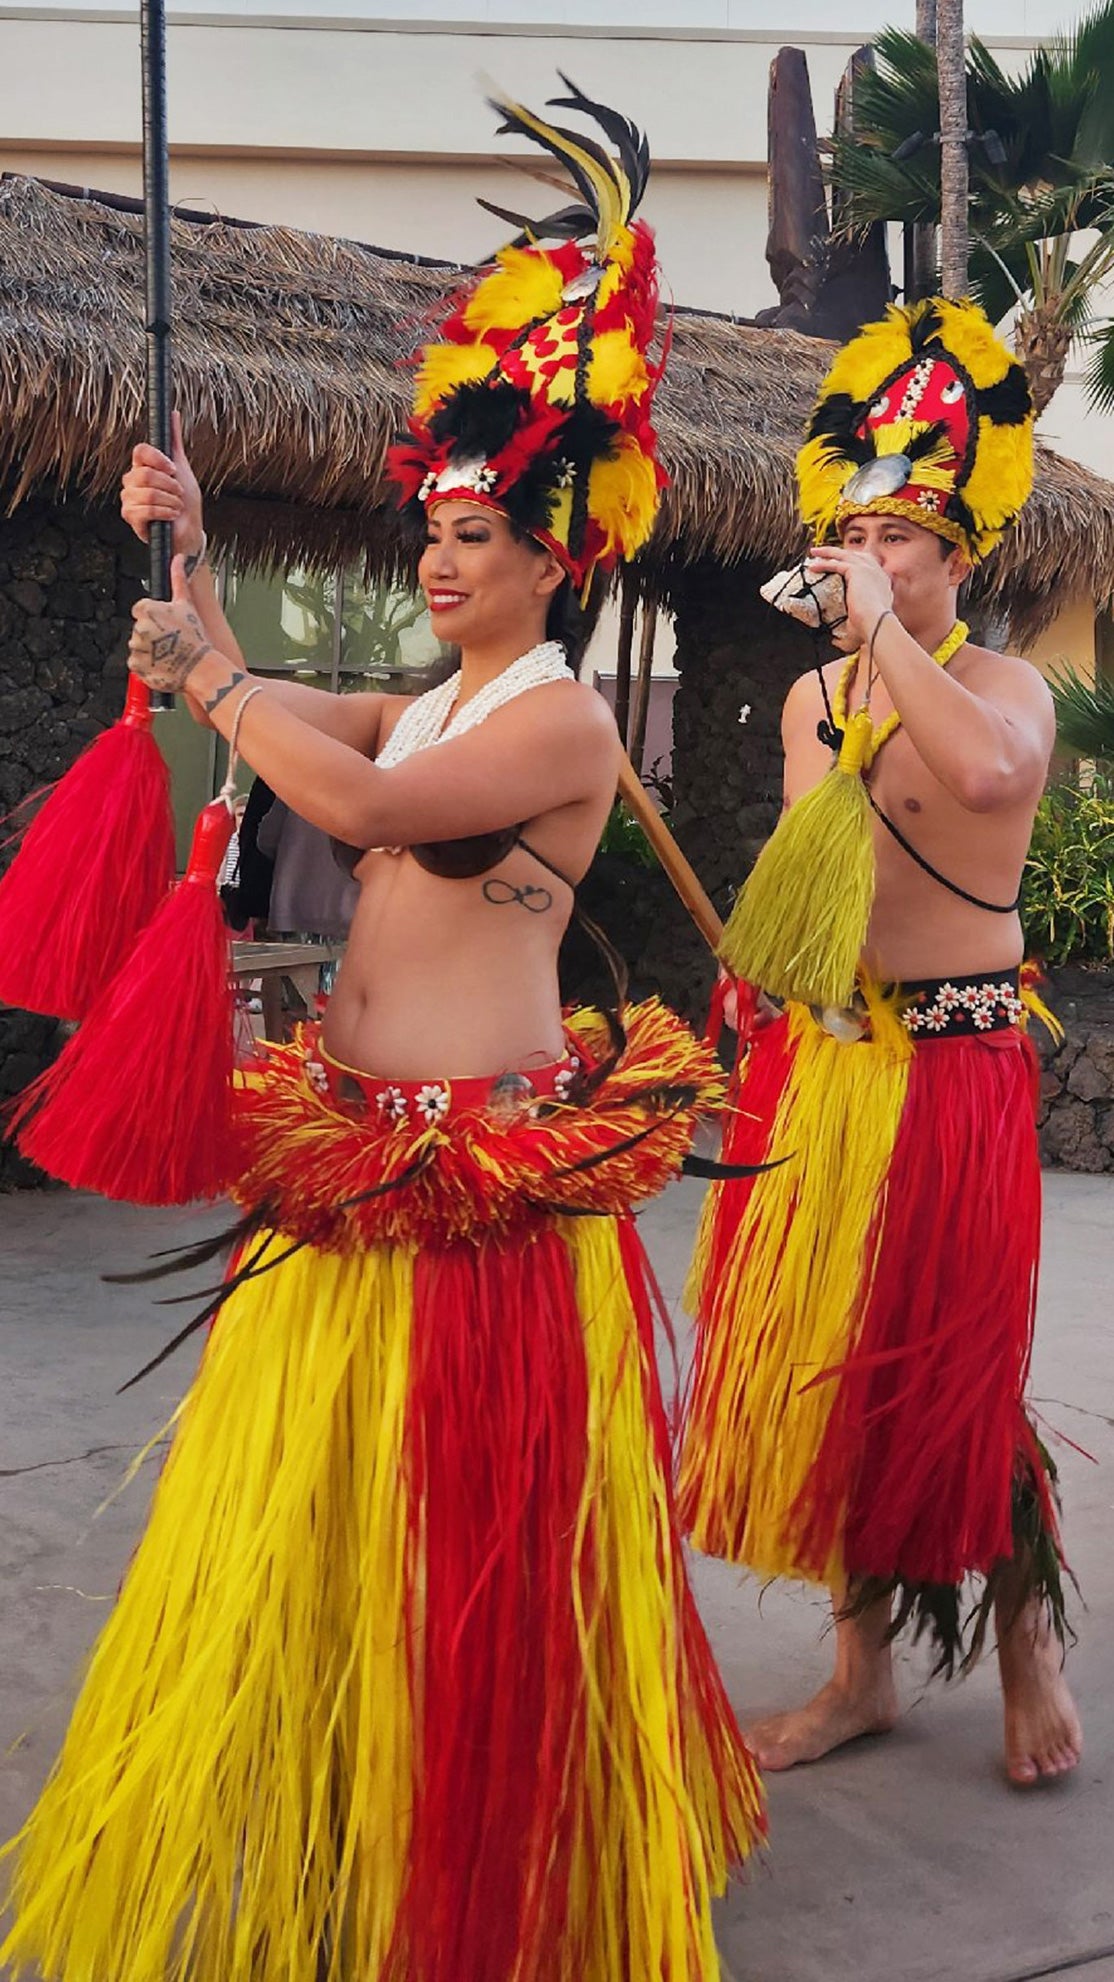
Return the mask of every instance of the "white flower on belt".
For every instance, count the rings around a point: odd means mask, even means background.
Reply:
[[[318,1093],[324,1094],[328,1093],[328,1076],[324,1064],[318,1060],[307,1057],[304,1062],[304,1068],[307,1079]]]
[[[450,1100],[448,1092],[441,1084],[427,1084],[420,1089],[416,1098],[416,1104],[418,1111],[428,1126],[435,1126],[448,1111]]]
[[[397,1086],[388,1086],[381,1090],[377,1098],[378,1111],[397,1125],[406,1119],[408,1111],[407,1098]]]

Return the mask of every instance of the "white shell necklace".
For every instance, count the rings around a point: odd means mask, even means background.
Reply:
[[[461,690],[461,672],[420,696],[404,711],[374,762],[378,768],[390,768],[420,751],[455,738],[472,729],[494,712],[530,689],[558,681],[575,679],[560,642],[547,641],[529,650],[482,687],[449,718]]]

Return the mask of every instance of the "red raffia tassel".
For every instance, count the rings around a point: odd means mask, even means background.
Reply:
[[[0,884],[0,1002],[67,1020],[83,1020],[133,949],[174,879],[174,836],[168,768],[151,732],[150,694],[144,681],[131,677],[123,716],[83,752],[55,787],[23,834],[18,855]]]
[[[164,900],[127,960],[55,1063],[19,1096],[11,1119],[20,1151],[27,1159],[64,1183],[115,1199],[146,1205],[180,1204],[220,1194],[231,1178],[232,1000],[228,933],[215,885],[231,836],[234,815],[222,797],[206,806],[197,820],[186,876]]]

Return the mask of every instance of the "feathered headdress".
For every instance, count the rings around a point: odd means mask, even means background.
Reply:
[[[522,230],[453,307],[437,341],[421,352],[410,432],[388,455],[388,469],[417,515],[445,500],[466,500],[498,510],[553,551],[578,585],[637,551],[650,535],[664,478],[658,464],[649,408],[661,369],[648,362],[658,299],[653,235],[642,222],[631,222],[649,176],[647,140],[627,118],[589,98],[562,76],[569,95],[551,100],[553,107],[573,109],[592,119],[617,151],[615,157],[593,138],[550,124],[513,102],[489,100],[503,120],[498,131],[530,138],[567,169],[580,199],[540,222],[479,202]]]
[[[797,463],[802,518],[822,540],[856,514],[900,514],[960,546],[973,563],[985,557],[1022,508],[1032,488],[1034,412],[1026,376],[976,304],[932,298],[905,308],[891,307],[883,320],[867,327],[840,351],[827,375]]]

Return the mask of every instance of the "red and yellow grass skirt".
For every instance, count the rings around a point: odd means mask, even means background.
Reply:
[[[1035,1053],[1026,1035],[999,1010],[993,1029],[956,1035],[908,1029],[876,999],[873,1035],[849,1043],[830,1035],[803,1006],[756,1030],[726,1119],[725,1162],[784,1161],[754,1180],[716,1183],[709,1193],[690,1287],[699,1339],[686,1408],[678,1497],[683,1522],[697,1547],[770,1576],[794,1576],[841,1589],[863,1581],[923,1592],[954,1586],[973,1572],[989,1573],[1014,1554],[1019,1485],[1035,1498],[1044,1543],[1056,1534],[1046,1472],[1024,1405],[1034,1314],[1040,1230],[1040,1180],[1035,1130]],[[943,1645],[949,1667],[959,1647]]]
[[[68,1982],[619,1982],[711,1982],[718,1974],[709,1903],[763,1829],[760,1791],[688,1589],[672,1495],[668,1429],[656,1369],[649,1273],[629,1210],[676,1172],[699,1112],[719,1099],[711,1056],[658,1005],[628,1014],[628,1047],[612,1072],[578,1101],[566,1066],[517,1082],[372,1082],[327,1060],[310,1034],[249,1078],[241,1101],[242,1202],[274,1220],[251,1237],[185,1402],[143,1539],[94,1655],[60,1761],[19,1841],[11,1933],[0,1960]],[[590,1057],[604,1046],[583,1015],[574,1022]]]

